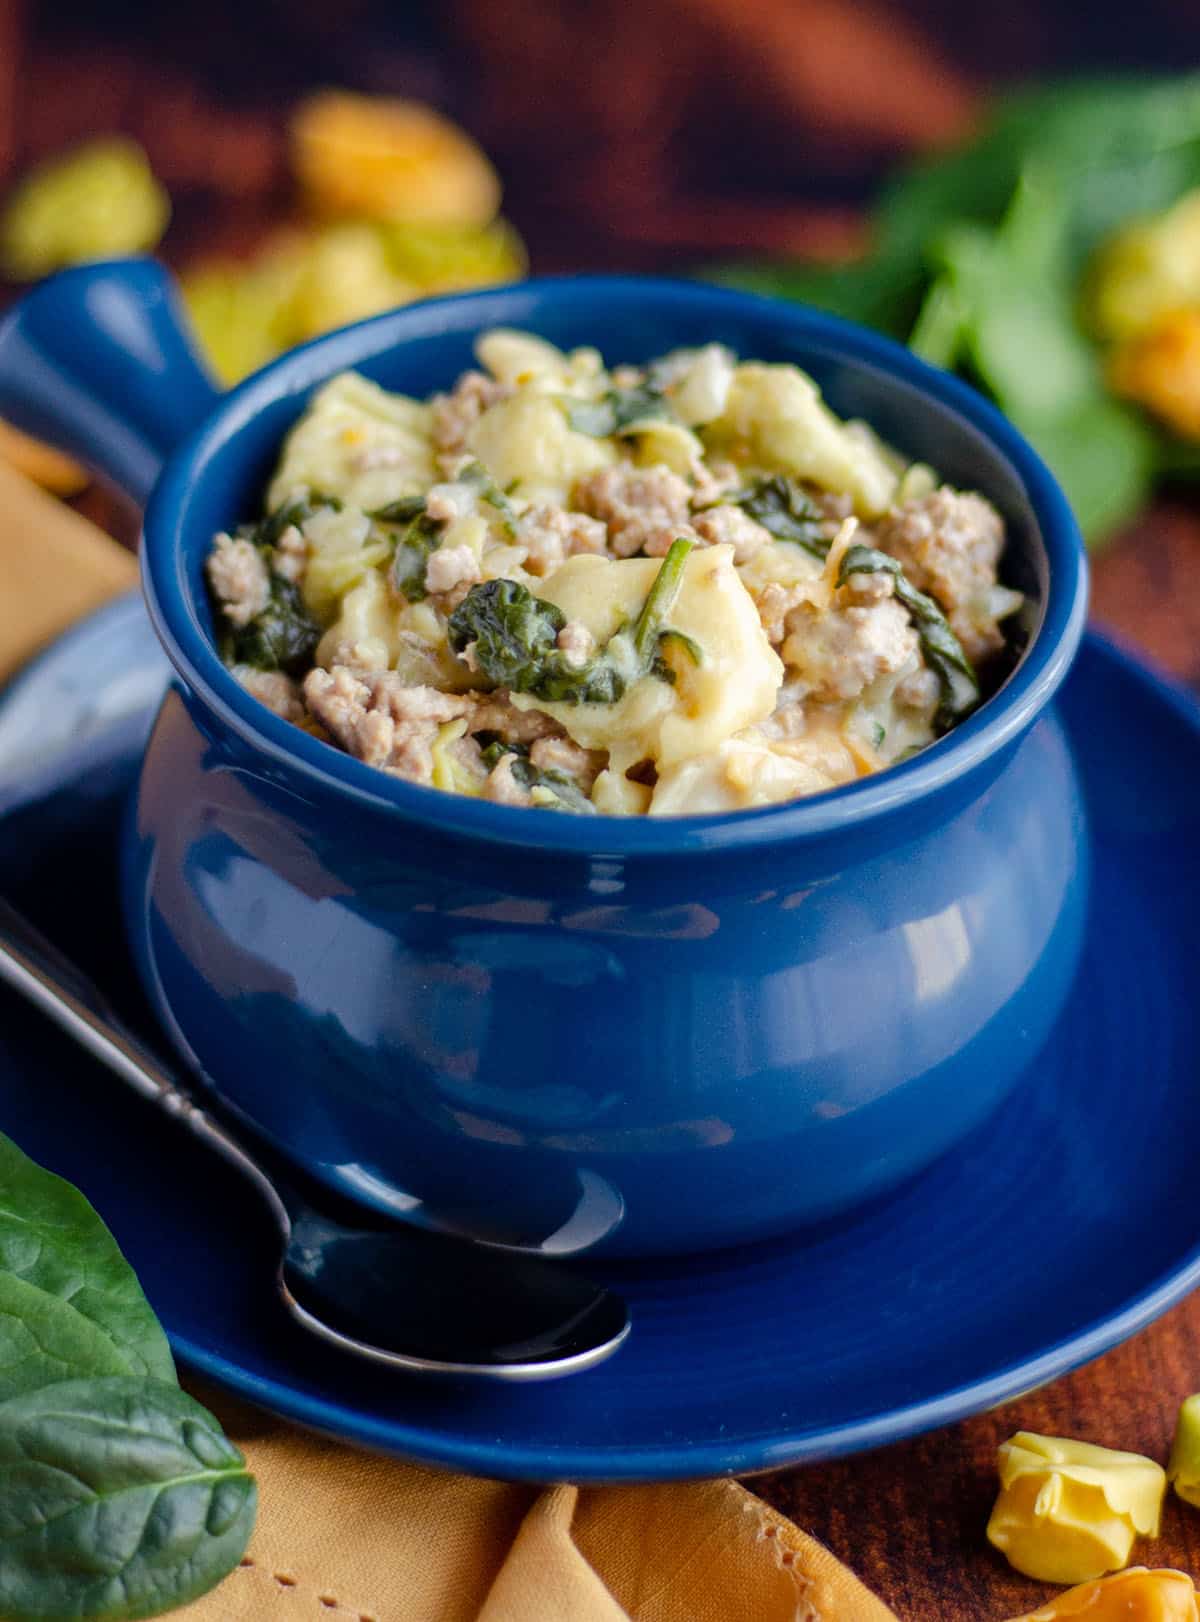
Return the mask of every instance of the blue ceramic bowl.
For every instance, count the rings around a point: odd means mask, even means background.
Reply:
[[[1078,531],[1060,490],[1023,438],[974,392],[880,337],[807,309],[689,283],[602,277],[541,281],[412,306],[307,344],[218,400],[192,356],[167,277],[149,261],[71,271],[37,288],[0,328],[0,410],[95,463],[147,504],[143,554],[148,610],[176,673],[149,746],[123,845],[125,913],[146,986],[167,1031],[224,1102],[330,1186],[415,1220],[549,1251],[669,1252],[741,1242],[825,1216],[876,1195],[922,1168],[979,1123],[1036,1059],[1074,971],[1086,896],[1086,842],[1074,771],[1050,704],[1076,650],[1085,614],[1086,570]],[[596,344],[610,360],[642,360],[672,347],[719,339],[746,357],[797,362],[814,375],[839,414],[866,417],[887,439],[997,503],[1012,529],[1010,572],[1037,600],[1033,638],[1004,688],[949,737],[885,775],[781,808],[667,821],[578,819],[479,803],[390,779],[278,720],[237,686],[217,658],[201,567],[214,532],[254,512],[281,440],[317,384],[347,366],[418,396],[446,385],[470,363],[473,336],[497,323],[531,329],[561,345]]]

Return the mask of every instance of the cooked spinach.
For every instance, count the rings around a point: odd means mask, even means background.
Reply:
[[[169,1348],[134,1275],[99,1217],[79,1192],[33,1162],[0,1134],[0,1614],[14,1622],[107,1622],[155,1615],[191,1601],[219,1581],[241,1558],[255,1517],[256,1489],[243,1460],[212,1417],[176,1387]]]
[[[275,547],[286,529],[292,526],[301,528],[306,520],[323,508],[341,512],[343,504],[340,498],[315,491],[309,491],[280,506],[255,524],[243,526],[237,532],[239,538],[246,538],[261,549]]]
[[[597,814],[596,808],[576,782],[568,774],[553,768],[543,770],[534,766],[529,759],[527,746],[495,740],[488,743],[482,750],[482,759],[490,772],[505,754],[513,755],[512,775],[517,782],[531,789],[541,788],[549,792],[558,803],[553,807],[540,802],[543,809],[558,809],[579,814]]]
[[[149,1374],[169,1381],[174,1378],[174,1364],[164,1335],[136,1279],[112,1237],[88,1201],[72,1185],[33,1163],[12,1143],[0,1135],[0,1281],[9,1276],[61,1300],[75,1314],[91,1322],[117,1346],[129,1372]],[[5,1375],[0,1367],[0,1390]]]
[[[477,491],[481,499],[491,506],[500,517],[501,527],[511,540],[516,538],[515,512],[507,495],[499,486],[484,464],[476,460],[466,465],[457,475],[457,481],[468,485]]]
[[[635,623],[621,627],[582,667],[569,663],[556,644],[567,619],[556,605],[534,596],[521,583],[502,578],[474,585],[447,622],[449,647],[460,655],[471,644],[477,664],[491,682],[545,701],[572,704],[617,702],[634,682],[649,673],[671,682],[675,676],[662,657],[661,643],[679,635],[664,623],[677,596],[692,543],[682,538],[673,541]],[[699,655],[695,645],[688,640],[693,658]]]
[[[232,627],[225,633],[222,650],[227,662],[244,664],[263,671],[282,671],[288,675],[299,676],[309,667],[322,633],[320,627],[309,613],[300,589],[294,582],[272,573],[270,577],[270,596],[266,607],[244,627]]]
[[[622,434],[644,421],[668,416],[670,411],[667,399],[662,390],[651,383],[645,382],[626,389],[610,389],[599,401],[573,404],[568,409],[569,426],[575,431],[594,437],[609,437]]]
[[[892,578],[894,596],[908,611],[919,639],[926,665],[938,676],[942,695],[937,718],[940,727],[945,730],[976,706],[980,696],[979,685],[973,668],[938,603],[911,585],[899,561],[879,550],[861,544],[849,547],[840,561],[837,583],[840,588],[855,574],[885,573]]]
[[[720,503],[736,505],[778,539],[796,542],[820,560],[827,555],[831,543],[824,535],[824,517],[816,503],[797,481],[779,473],[757,478],[750,485],[721,496]]]
[[[423,601],[428,594],[425,581],[429,558],[440,544],[443,532],[438,523],[427,516],[425,496],[407,496],[374,511],[368,516],[386,526],[405,525],[403,533],[393,539],[393,556],[389,577],[393,588],[412,602]],[[468,485],[499,514],[501,527],[511,540],[516,535],[515,514],[508,497],[481,462],[473,460],[458,473],[455,481]]]
[[[286,503],[255,523],[240,525],[233,538],[251,543],[259,552],[269,576],[269,596],[267,604],[246,626],[226,626],[221,635],[221,653],[226,664],[241,663],[262,671],[279,671],[299,677],[309,667],[322,631],[309,612],[298,585],[273,571],[274,551],[287,527],[299,527],[320,508],[342,509],[339,499],[312,492]],[[218,612],[221,604],[213,602]]]
[[[438,525],[427,517],[422,510],[421,515],[412,520],[400,535],[396,537],[389,575],[391,586],[409,601],[415,603],[424,600],[428,595],[425,580],[429,558],[440,544],[441,531]]]
[[[218,1583],[240,1561],[254,1524],[257,1492],[242,1455],[225,1437],[213,1417],[175,1386],[153,1379],[112,1377],[62,1381],[0,1403],[0,1614],[14,1622],[73,1618],[107,1622],[157,1615],[192,1601]]]
[[[422,493],[398,498],[392,502],[369,513],[369,517],[386,524],[409,523],[424,514],[427,500]]]

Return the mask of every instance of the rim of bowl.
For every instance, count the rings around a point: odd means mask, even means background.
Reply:
[[[1022,434],[973,387],[927,363],[893,340],[838,317],[805,306],[699,282],[644,276],[555,276],[421,301],[313,339],[274,361],[224,395],[202,425],[170,456],[146,509],[142,553],[144,594],[157,635],[184,682],[223,722],[274,766],[379,813],[433,826],[441,833],[503,845],[589,856],[652,856],[763,845],[842,832],[925,800],[967,776],[1029,728],[1060,686],[1077,651],[1087,611],[1087,562],[1078,524],[1054,476]],[[180,527],[191,486],[202,479],[215,453],[268,402],[307,391],[353,362],[341,354],[349,335],[379,334],[379,343],[357,356],[357,363],[412,336],[436,334],[440,311],[475,307],[479,329],[519,321],[519,304],[547,295],[582,306],[604,299],[667,298],[695,308],[764,315],[797,338],[819,339],[846,360],[870,366],[930,396],[977,431],[1007,461],[1029,500],[1045,552],[1047,587],[1029,643],[1002,687],[959,726],[908,761],[814,796],[753,809],[667,818],[535,814],[527,808],[503,806],[392,778],[296,728],[253,699],[231,676],[189,603]]]

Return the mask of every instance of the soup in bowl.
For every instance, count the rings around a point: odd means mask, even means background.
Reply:
[[[411,306],[308,344],[218,400],[194,365],[163,273],[137,262],[72,271],[35,291],[0,330],[0,408],[104,466],[147,504],[142,554],[147,603],[176,675],[152,736],[123,837],[124,898],[131,941],[158,1017],[218,1099],[321,1181],[406,1219],[549,1252],[669,1253],[741,1242],[823,1218],[885,1192],[953,1146],[1031,1072],[1073,975],[1086,903],[1086,837],[1073,768],[1051,705],[1082,634],[1087,578],[1079,534],[1055,481],[1016,431],[971,390],[878,336],[806,309],[683,282],[603,277],[537,282]]]

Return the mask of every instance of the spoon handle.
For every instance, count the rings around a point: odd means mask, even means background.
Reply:
[[[96,985],[73,963],[55,948],[25,916],[0,896],[0,979],[27,999],[135,1091],[181,1123],[251,1181],[269,1205],[286,1238],[290,1231],[291,1219],[275,1185],[232,1133],[203,1109],[173,1071],[122,1024]]]

